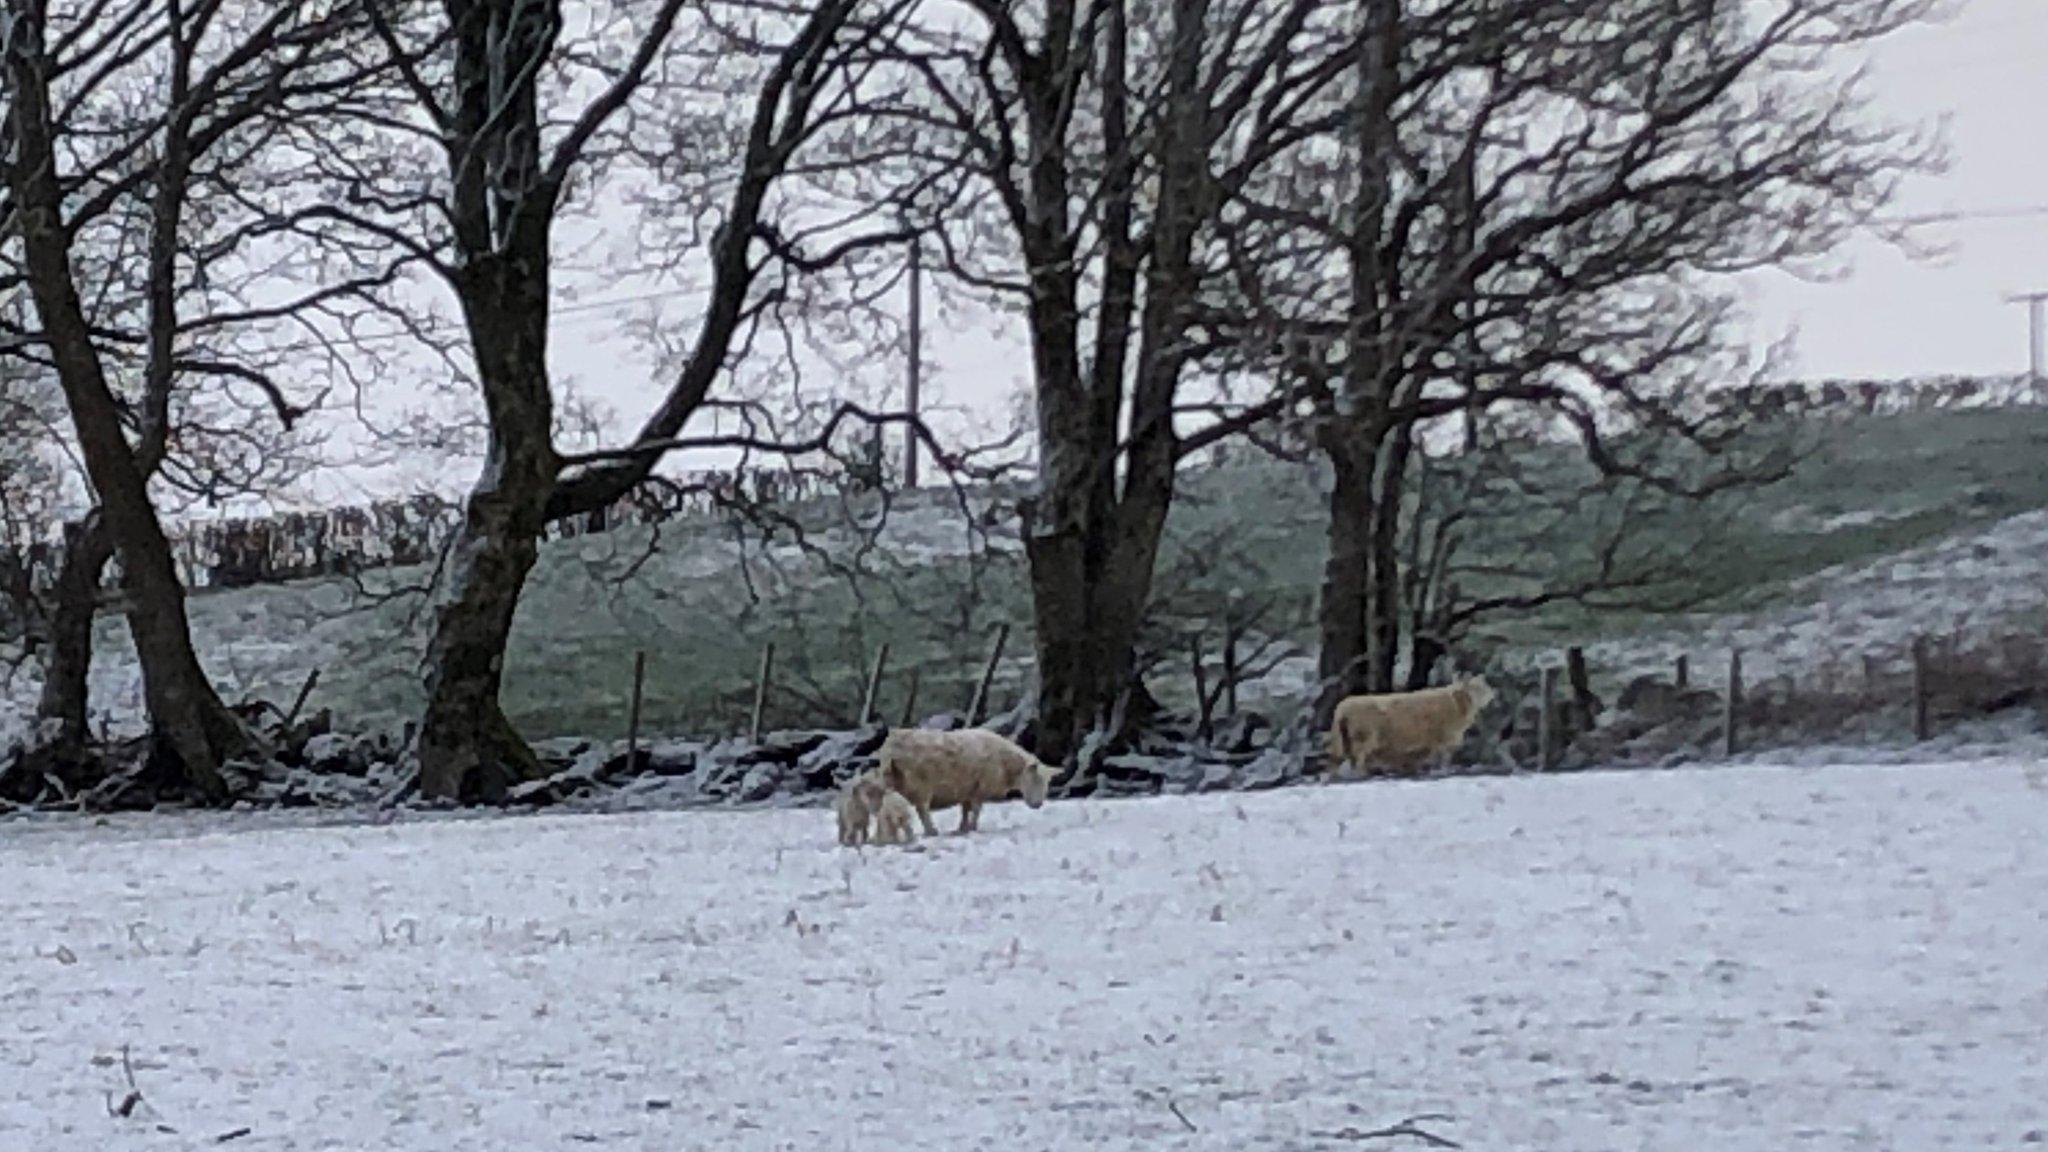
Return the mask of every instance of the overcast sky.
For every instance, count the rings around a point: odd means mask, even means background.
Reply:
[[[1964,220],[1931,228],[1924,235],[1949,247],[1932,263],[1910,260],[1878,242],[1859,243],[1850,250],[1851,270],[1842,281],[1810,286],[1779,275],[1762,283],[1755,301],[1760,326],[1773,330],[1797,324],[1800,375],[1867,377],[1953,373],[1999,373],[2025,370],[2027,354],[2025,309],[2003,301],[2010,292],[2048,289],[2048,132],[2039,116],[2048,105],[2048,0],[1965,0],[1956,19],[1901,35],[1878,55],[1874,80],[1887,112],[1900,117],[1948,117],[1952,164],[1946,175],[1914,183],[1899,208],[1903,214],[2035,210],[2008,218]]]
[[[2014,291],[2048,288],[2048,112],[2048,0],[1964,0],[1955,19],[1900,35],[1876,55],[1874,81],[1885,115],[1917,121],[1947,117],[1953,164],[1943,176],[1915,181],[1897,209],[1902,215],[1996,213],[1929,228],[1921,236],[1947,248],[1936,260],[1915,260],[1876,240],[1858,242],[1845,253],[1846,269],[1839,279],[1814,284],[1775,273],[1748,285],[1759,344],[1797,328],[1795,376],[1884,378],[1947,373],[1987,374],[2023,371],[2027,356],[2026,311],[2003,298]],[[581,308],[557,319],[551,359],[558,376],[613,411],[623,435],[657,402],[665,381],[621,324],[625,316],[660,307],[672,332],[694,328],[688,302],[590,309],[589,304],[634,296],[634,282],[614,276],[560,277],[575,290]],[[927,319],[927,400],[999,419],[1005,404],[1030,382],[1023,332],[1014,322],[978,315]],[[349,499],[392,483],[460,489],[470,478],[453,476],[445,461],[420,461],[414,474],[367,476],[352,469],[320,478],[321,499]],[[894,388],[902,365],[870,362],[843,367],[839,383]],[[608,253],[583,251],[578,258],[618,268],[640,263],[614,243]],[[685,467],[714,460],[675,461]]]

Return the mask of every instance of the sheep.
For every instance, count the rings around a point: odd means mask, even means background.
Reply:
[[[957,806],[963,810],[957,835],[977,830],[981,805],[1017,792],[1033,810],[1043,805],[1050,782],[1059,772],[1001,735],[984,729],[949,731],[900,729],[890,732],[879,752],[879,771],[886,787],[900,794],[914,807],[926,836],[938,835],[930,811]]]
[[[1329,759],[1328,779],[1339,779],[1349,766],[1366,773],[1369,759],[1402,760],[1420,756],[1441,763],[1460,745],[1478,715],[1494,697],[1493,688],[1480,676],[1446,687],[1411,692],[1350,696],[1338,703],[1327,739]]]
[[[887,790],[877,775],[871,771],[853,778],[843,790],[836,804],[840,845],[857,847],[870,839],[870,824],[886,798]]]
[[[914,825],[915,811],[908,800],[898,792],[891,790],[884,792],[881,802],[875,811],[874,843],[885,845],[905,845],[913,843],[918,837]]]
[[[912,843],[916,837],[911,824],[914,811],[906,799],[886,786],[877,771],[871,769],[848,782],[836,805],[840,845],[857,846],[868,843],[888,845]]]

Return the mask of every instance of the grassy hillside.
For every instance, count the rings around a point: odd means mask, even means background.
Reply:
[[[506,675],[510,712],[530,736],[619,733],[634,650],[650,653],[645,726],[652,732],[718,732],[743,726],[763,643],[775,642],[778,690],[770,699],[770,724],[847,720],[858,705],[860,684],[881,645],[891,648],[880,710],[892,717],[902,709],[915,670],[919,713],[964,706],[997,623],[1015,625],[996,695],[999,707],[1029,680],[1028,596],[1014,537],[970,534],[955,506],[926,497],[892,512],[878,534],[823,505],[803,512],[808,540],[741,543],[730,528],[707,524],[631,530],[548,545],[522,608]],[[1642,520],[1644,545],[1678,543],[1688,557],[1682,594],[1707,597],[1715,611],[1763,612],[1790,597],[1816,594],[1796,582],[1829,567],[1861,564],[2048,506],[2048,411],[1899,414],[1824,427],[1792,478],[1705,509],[1678,508]],[[234,690],[288,698],[311,669],[322,673],[314,700],[361,724],[397,724],[414,711],[426,611],[416,595],[373,596],[425,578],[422,572],[381,573],[364,588],[334,580],[198,595],[192,603],[198,641],[213,671]],[[1173,518],[1161,576],[1162,617],[1184,629],[1219,618],[1232,591],[1271,607],[1264,628],[1306,651],[1324,546],[1320,472],[1307,466],[1260,463],[1192,474]],[[1667,616],[1561,607],[1494,621],[1493,637],[1509,645],[1600,641],[1674,626]],[[1535,515],[1507,495],[1487,511],[1490,537],[1474,542],[1475,555],[1526,560],[1530,548],[1570,550],[1570,527],[1539,542],[1517,534]],[[103,620],[96,702],[123,717],[137,710],[140,688],[119,622]],[[25,705],[33,688],[19,675],[8,696]],[[1534,468],[1577,469],[1568,453]]]

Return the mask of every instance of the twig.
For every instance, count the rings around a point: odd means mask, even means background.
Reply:
[[[121,1051],[121,1065],[128,1090],[118,1107],[109,1103],[109,1115],[125,1119],[132,1117],[135,1111],[144,1101],[134,1075],[129,1045],[124,1044]]]
[[[311,670],[294,700],[289,711],[283,716],[283,725],[288,731],[295,722],[309,696],[316,686],[320,676],[320,670],[316,668]]]
[[[1424,1121],[1444,1123],[1451,1121],[1452,1117],[1442,1114],[1423,1114],[1405,1119],[1393,1125],[1373,1130],[1360,1130],[1354,1127],[1347,1127],[1341,1130],[1310,1133],[1317,1138],[1357,1142],[1401,1138],[1415,1139],[1432,1148],[1460,1149],[1462,1145],[1418,1127]]]

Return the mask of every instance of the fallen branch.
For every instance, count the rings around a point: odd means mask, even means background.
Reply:
[[[307,699],[316,686],[320,676],[320,670],[316,668],[310,671],[289,710],[283,715],[283,728],[288,731],[296,721]]]
[[[124,1044],[121,1051],[121,1065],[128,1090],[121,1102],[116,1106],[108,1096],[108,1115],[124,1119],[131,1118],[137,1108],[143,1104],[144,1100],[134,1075],[129,1045]]]
[[[1317,1138],[1358,1142],[1404,1138],[1417,1140],[1432,1148],[1461,1149],[1462,1145],[1423,1129],[1419,1125],[1425,1121],[1443,1123],[1451,1122],[1452,1117],[1442,1114],[1424,1114],[1407,1118],[1393,1125],[1373,1130],[1361,1130],[1351,1126],[1338,1130],[1311,1133]]]

